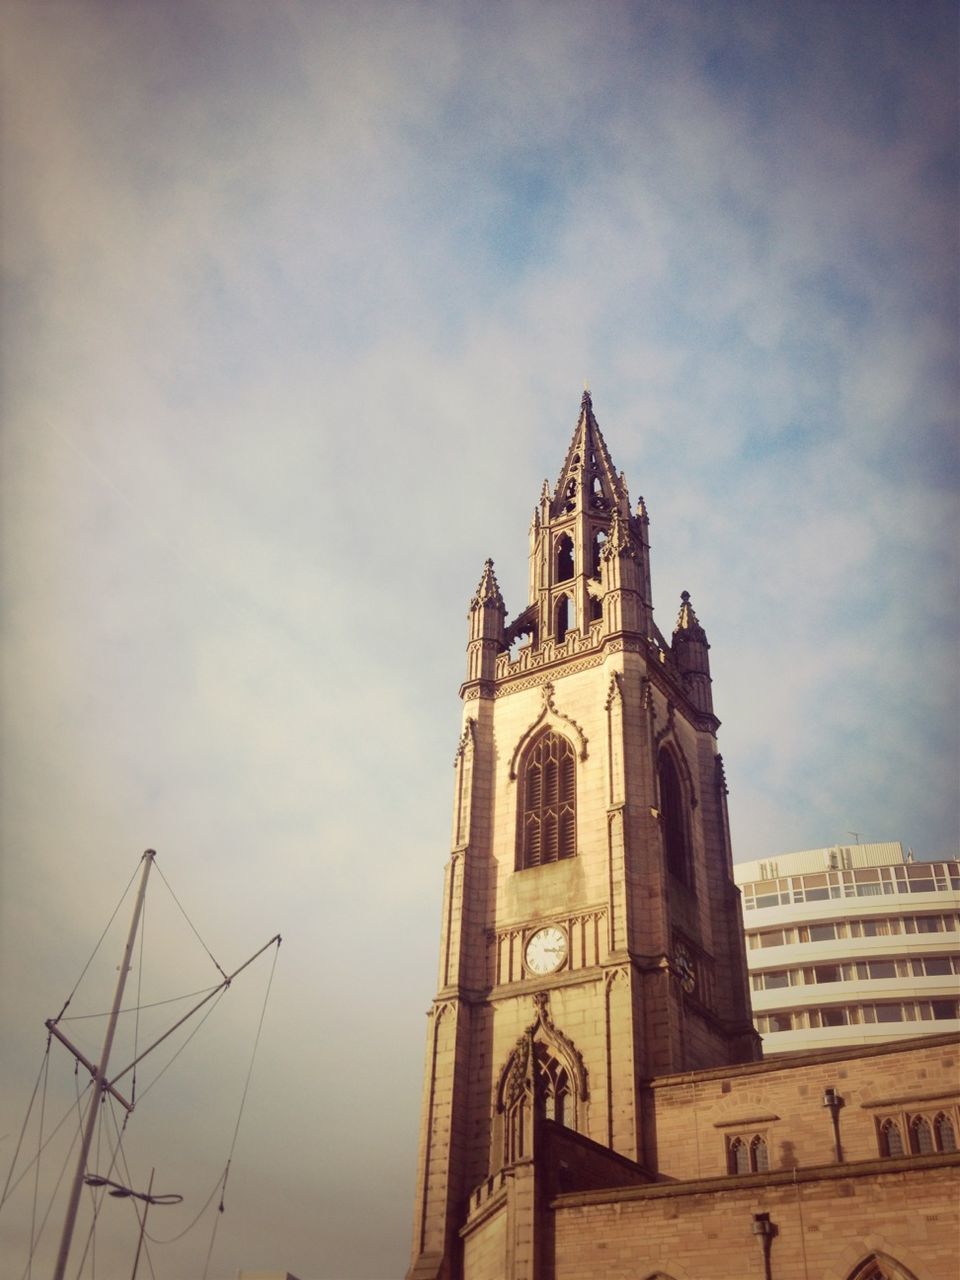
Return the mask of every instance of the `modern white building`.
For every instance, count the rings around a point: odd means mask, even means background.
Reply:
[[[957,860],[919,861],[904,857],[901,843],[841,845],[734,865],[734,878],[741,890],[755,1025],[762,1035],[765,1055],[845,1044],[867,1044],[930,1032],[960,1031],[960,864]]]

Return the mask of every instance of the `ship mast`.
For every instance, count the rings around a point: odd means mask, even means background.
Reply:
[[[63,1280],[72,1240],[87,1161],[104,1093],[111,1090],[107,1076],[108,1065],[124,991],[142,911],[148,878],[156,853],[149,848],[142,856],[143,868],[129,932],[119,972],[118,982],[101,1052],[99,1063],[92,1066],[92,1091],[86,1115],[81,1147],[69,1199],[54,1276],[54,1280]],[[85,1061],[79,1052],[68,1044],[77,1057]],[[66,1044],[66,1038],[58,1032],[58,1037]],[[128,1110],[132,1109],[129,1103],[123,1102]]]

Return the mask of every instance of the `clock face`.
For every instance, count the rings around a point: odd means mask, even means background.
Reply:
[[[527,970],[536,975],[543,975],[553,972],[563,964],[567,955],[567,942],[565,932],[557,926],[548,926],[539,930],[531,936],[527,943],[525,951],[525,962]]]
[[[684,947],[677,947],[674,958],[674,968],[683,990],[688,994],[692,993],[696,984],[696,971],[692,959]]]

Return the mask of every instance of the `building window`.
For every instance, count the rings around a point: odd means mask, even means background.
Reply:
[[[768,1151],[766,1142],[762,1136],[756,1135],[752,1140],[750,1146],[750,1161],[752,1170],[759,1172],[766,1172],[769,1167]]]
[[[904,1148],[902,1138],[898,1124],[893,1118],[887,1118],[879,1125],[879,1144],[881,1156],[890,1157],[904,1156]]]
[[[542,1051],[537,1054],[538,1086],[545,1117],[567,1127],[572,1127],[572,1114],[570,1106],[570,1084],[567,1070],[550,1055]]]
[[[934,1152],[933,1132],[927,1119],[922,1116],[914,1116],[910,1125],[910,1141],[911,1151],[915,1154],[928,1154]]]
[[[728,1172],[732,1174],[741,1174],[749,1172],[749,1149],[747,1144],[741,1137],[737,1137],[728,1143]]]
[[[691,888],[689,846],[683,789],[671,751],[661,748],[658,764],[658,773],[662,827],[667,868],[671,875],[684,884]]]
[[[872,1254],[855,1268],[847,1280],[912,1280],[908,1273],[904,1270],[892,1259],[885,1256],[881,1259],[876,1254]]]
[[[532,867],[574,856],[576,849],[576,762],[574,749],[566,738],[552,731],[542,735],[531,748],[521,771],[521,791],[519,844],[517,870]]]
[[[574,553],[573,542],[569,535],[565,534],[559,538],[556,547],[556,582],[560,583],[572,579],[574,575]]]
[[[573,603],[569,596],[561,595],[557,601],[555,615],[555,633],[557,642],[562,643],[566,638],[567,633],[572,627],[574,623]]]
[[[769,1168],[768,1147],[765,1139],[760,1133],[749,1137],[740,1135],[727,1138],[727,1168],[729,1174],[743,1174],[753,1172],[766,1172]]]
[[[934,1123],[934,1132],[936,1136],[937,1151],[948,1152],[957,1150],[955,1131],[952,1121],[946,1114],[941,1112],[936,1117]]]

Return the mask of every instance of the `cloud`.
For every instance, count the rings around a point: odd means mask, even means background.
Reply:
[[[261,1264],[319,1276],[394,1275],[404,1268],[414,1168],[424,1008],[432,992],[468,599],[490,553],[512,613],[527,602],[527,527],[543,476],[556,479],[586,379],[615,461],[650,508],[656,619],[668,630],[685,587],[708,630],[738,858],[830,843],[851,828],[931,854],[954,850],[957,682],[953,659],[956,492],[955,14],[942,5],[692,5],[497,5],[111,5],[8,5],[4,73],[3,551],[6,586],[2,698],[5,1017],[22,1086],[43,1017],[54,1013],[145,844],[226,954],[240,958],[277,928],[285,935],[235,1175],[240,1212],[218,1242],[218,1275]],[[263,986],[188,1051],[187,1132],[229,1124],[235,1080],[221,1086],[218,1062],[243,1063]],[[159,1159],[196,1212],[218,1174],[213,1159],[195,1170],[169,1134],[174,1088],[131,1157],[136,1171]],[[172,919],[154,931],[172,976],[186,977],[189,953]],[[19,1125],[20,1087],[4,1095],[5,1132]],[[373,1234],[358,1209],[373,1196],[383,1225]],[[119,1230],[112,1262],[128,1265]]]

